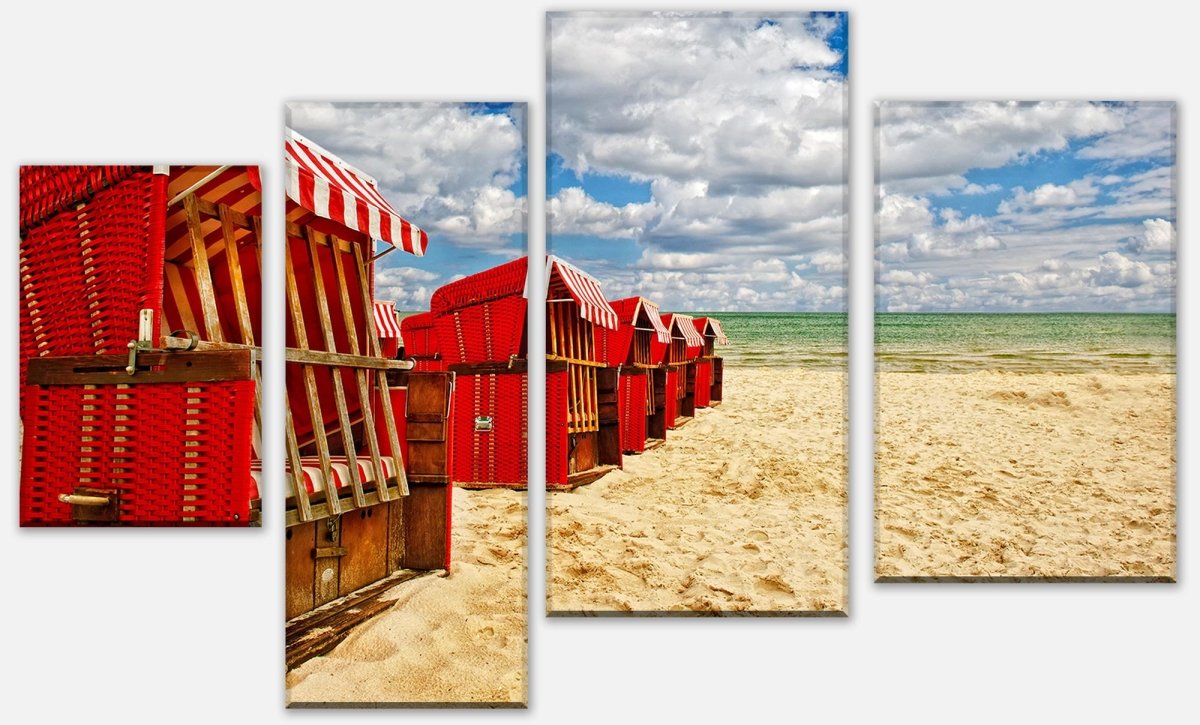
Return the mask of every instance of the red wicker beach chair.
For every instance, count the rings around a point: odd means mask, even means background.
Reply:
[[[497,487],[523,488],[528,485],[527,407],[528,401],[526,315],[528,258],[521,258],[441,287],[430,299],[439,354],[456,375],[454,411],[456,446],[452,472],[457,485],[476,488]],[[604,367],[596,352],[594,326],[616,328],[616,316],[594,279],[558,258],[547,257],[547,486],[554,488],[582,485],[619,464],[619,431],[616,408],[616,376],[598,372]],[[601,429],[610,429],[611,449],[601,445]]]
[[[695,414],[696,363],[703,348],[703,338],[696,330],[691,316],[675,313],[662,316],[662,321],[671,334],[671,343],[668,349],[666,361],[668,367],[667,380],[667,393],[674,392],[675,404],[673,411],[668,403],[668,412],[674,412],[674,422],[668,421],[668,428],[676,428],[689,422]]]
[[[415,371],[446,371],[446,361],[439,350],[434,322],[436,318],[431,312],[424,312],[404,318],[401,322],[401,335],[403,343],[403,357],[413,362]]]
[[[723,394],[723,359],[715,354],[715,348],[717,344],[728,346],[729,342],[718,319],[710,317],[700,317],[693,320],[696,330],[702,335],[704,342],[700,357],[696,364],[695,389],[695,407],[712,407],[720,404]]]
[[[21,403],[24,432],[21,480],[21,524],[115,523],[138,525],[246,525],[258,519],[250,462],[258,448],[256,337],[260,318],[258,262],[261,185],[255,167],[24,167],[21,171]]]
[[[661,367],[662,356],[670,341],[670,334],[662,322],[657,305],[641,297],[632,297],[612,302],[620,323],[616,330],[601,328],[597,330],[597,342],[603,361],[619,370],[618,399],[622,451],[626,453],[639,453],[660,444],[666,438],[665,414],[662,406],[656,405],[653,393],[654,372]]]
[[[400,216],[378,192],[376,181],[289,129],[285,146],[286,191],[287,397],[287,616],[291,618],[406,569],[449,568],[451,487],[447,463],[451,448],[449,401],[452,379],[446,372],[415,372],[410,361],[395,359],[401,333],[391,304],[373,302],[374,264],[384,254],[398,248],[420,256],[426,250],[428,235]]]

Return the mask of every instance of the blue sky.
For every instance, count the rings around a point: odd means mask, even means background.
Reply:
[[[847,16],[843,13],[550,13],[548,46],[547,247],[598,277],[611,299],[640,294],[659,302],[664,310],[845,310]]]
[[[427,231],[430,239],[426,254],[420,258],[398,251],[384,256],[376,266],[376,299],[393,299],[400,310],[426,310],[432,292],[446,283],[526,254],[527,170],[525,103],[346,103],[309,102],[287,104],[291,127],[378,180],[382,194],[404,217]]]
[[[967,102],[951,103],[884,102],[878,110],[878,231],[876,251],[876,309],[880,311],[1046,311],[1173,312],[1176,273],[1174,104],[1161,102],[1095,103],[1074,101],[1026,103]]]

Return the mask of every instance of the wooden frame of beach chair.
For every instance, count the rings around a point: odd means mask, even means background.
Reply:
[[[425,252],[427,235],[399,216],[379,194],[374,180],[290,129],[286,140],[287,200],[285,261],[287,308],[286,355],[288,408],[285,434],[287,494],[286,520],[286,610],[289,620],[407,570],[449,569],[451,439],[449,410],[452,376],[443,372],[411,372],[414,363],[389,357],[382,346],[373,292],[375,260],[398,247],[416,255]],[[377,240],[387,246],[376,255]]]
[[[719,321],[711,317],[700,317],[693,320],[696,330],[702,335],[704,342],[697,365],[695,391],[697,407],[715,407],[721,403],[723,395],[723,359],[715,353],[716,344],[729,345],[728,340]]]
[[[548,255],[546,271],[547,291],[546,355],[547,359],[547,489],[567,489],[590,483],[621,465],[621,443],[618,398],[618,369],[608,366],[598,353],[596,328],[619,329],[618,316],[606,299],[597,280],[561,259]]]
[[[637,454],[661,444],[665,438],[665,417],[661,406],[656,405],[653,390],[654,371],[659,365],[664,349],[670,342],[670,335],[661,321],[658,307],[652,302],[640,297],[632,297],[610,303],[618,316],[620,327],[616,330],[599,328],[596,332],[602,360],[619,371],[618,396],[621,448],[624,453]]]
[[[22,524],[115,523],[141,525],[244,525],[258,522],[260,509],[250,464],[259,442],[258,351],[255,342],[260,316],[258,262],[261,186],[256,168],[243,166],[77,167],[23,167],[21,174],[21,308],[22,416],[25,429],[21,489]]]

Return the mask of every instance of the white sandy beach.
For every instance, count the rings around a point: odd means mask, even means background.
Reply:
[[[526,533],[527,507],[525,492],[506,490],[454,490],[451,576],[427,576],[398,585],[385,595],[396,600],[394,606],[360,626],[331,652],[306,662],[287,674],[288,700],[295,703],[524,703],[527,699]]]
[[[1175,377],[1167,374],[1021,374],[990,371],[964,374],[882,373],[877,376],[876,519],[876,575],[882,577],[1175,577]]]
[[[624,460],[624,468],[572,492],[548,492],[547,545],[547,607],[550,612],[845,612],[847,596],[845,374],[797,369],[726,367],[724,403],[716,408],[699,410],[695,420],[668,434],[665,446]]]

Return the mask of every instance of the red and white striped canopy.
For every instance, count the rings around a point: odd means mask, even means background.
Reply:
[[[703,334],[711,332],[716,343],[722,345],[728,345],[729,341],[718,319],[710,317],[705,317],[701,318],[696,318],[694,322],[696,329]]]
[[[600,283],[593,277],[555,256],[547,255],[547,283],[548,287],[556,271],[575,301],[580,305],[581,317],[602,327],[612,330],[618,329],[619,323],[618,317],[601,290]]]
[[[288,198],[322,218],[328,219],[419,256],[424,254],[428,244],[428,234],[400,216],[380,194],[376,180],[351,166],[292,129],[285,129],[285,159],[286,189]]]
[[[670,333],[662,321],[660,311],[657,304],[645,298],[639,297],[639,307],[644,308],[660,343],[670,343]],[[636,322],[638,315],[635,310],[634,321]]]
[[[401,339],[401,329],[394,306],[394,301],[375,301],[373,306],[375,323],[379,339]]]
[[[704,343],[703,337],[696,329],[693,320],[691,316],[676,313],[664,316],[672,318],[667,324],[668,328],[671,328],[672,336],[677,338],[681,338],[685,340],[688,347],[702,347]]]

